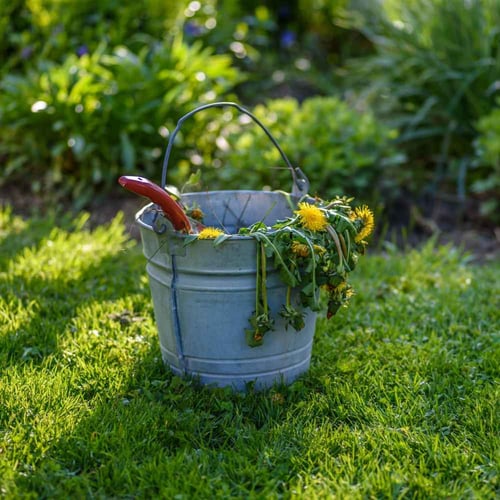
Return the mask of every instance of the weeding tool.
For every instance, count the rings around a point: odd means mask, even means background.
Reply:
[[[193,227],[191,223],[180,204],[176,201],[162,188],[158,185],[143,177],[137,176],[121,176],[118,180],[119,184],[126,189],[136,194],[146,197],[161,208],[165,216],[173,225],[174,229],[188,233],[193,233]]]

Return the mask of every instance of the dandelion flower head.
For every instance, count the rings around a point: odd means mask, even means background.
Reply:
[[[355,240],[357,243],[361,242],[373,232],[374,226],[374,216],[372,211],[365,205],[361,207],[357,207],[350,216],[351,220],[361,220],[362,224],[361,228],[357,235],[356,234]]]
[[[212,227],[205,227],[198,235],[198,239],[214,239],[221,235],[225,234],[222,230]]]
[[[298,203],[298,210],[294,212],[299,215],[300,222],[303,227],[312,231],[321,231],[325,229],[328,224],[328,221],[323,211],[317,207],[306,202]]]
[[[326,248],[320,245],[314,244],[313,247],[314,251],[318,253],[320,255],[324,255],[322,254],[326,253]]]
[[[293,253],[301,257],[308,257],[310,252],[309,247],[305,244],[301,243],[295,240],[292,244],[291,248]]]

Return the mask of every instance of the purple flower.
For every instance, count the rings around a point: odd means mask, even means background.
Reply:
[[[76,55],[77,53],[78,57],[82,57],[84,55],[89,53],[88,47],[84,44],[83,44],[76,49]]]
[[[294,32],[290,30],[287,30],[283,31],[280,38],[280,42],[282,47],[287,49],[292,47],[294,44],[296,40],[296,36]]]
[[[196,23],[191,21],[189,21],[184,24],[184,30],[185,34],[189,36],[196,37],[202,34],[202,30],[200,26]]]
[[[23,60],[30,58],[33,53],[33,48],[31,45],[23,48],[20,55],[21,59],[25,59]]]

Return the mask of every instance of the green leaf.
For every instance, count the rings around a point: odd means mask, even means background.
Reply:
[[[251,347],[257,347],[263,344],[263,337],[258,338],[258,336],[256,339],[255,332],[255,331],[250,329],[246,329],[245,331],[245,335],[247,344]]]
[[[184,247],[189,245],[198,240],[198,236],[195,234],[190,234],[184,237],[183,245]]]
[[[232,235],[226,234],[222,234],[215,238],[213,245],[216,246],[218,246],[224,242],[232,237]]]
[[[125,168],[125,172],[129,172],[134,169],[136,161],[135,153],[135,149],[131,141],[127,132],[122,131],[120,134],[121,158]]]

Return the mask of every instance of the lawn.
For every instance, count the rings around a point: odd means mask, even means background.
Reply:
[[[495,498],[498,493],[499,299],[500,263],[479,266],[451,247],[436,247],[432,244],[403,253],[388,249],[368,255],[353,275],[356,294],[351,305],[329,321],[319,320],[310,371],[291,387],[277,387],[261,393],[234,394],[228,390],[207,388],[173,376],[162,366],[143,257],[138,244],[128,240],[121,218],[90,231],[84,215],[72,221],[65,217],[21,219],[4,207],[0,212],[0,496],[7,498],[229,498]]]

